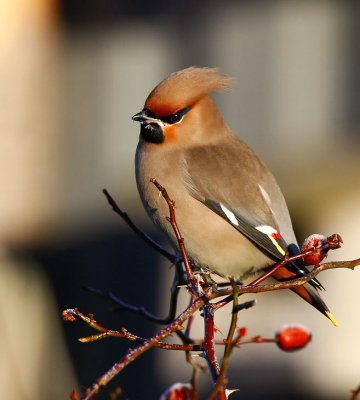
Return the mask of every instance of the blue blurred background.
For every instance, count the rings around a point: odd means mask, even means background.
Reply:
[[[86,326],[61,322],[61,309],[77,306],[85,313],[94,313],[99,322],[114,330],[123,326],[141,336],[149,336],[159,328],[126,312],[112,313],[112,304],[82,291],[83,284],[113,291],[122,299],[165,316],[172,273],[167,262],[141,242],[110,209],[101,191],[105,186],[137,224],[160,240],[142,209],[136,189],[133,163],[139,128],[130,117],[141,109],[149,91],[169,73],[191,65],[217,67],[238,81],[233,91],[213,96],[228,124],[259,154],[278,179],[289,205],[299,242],[312,233],[340,233],[345,241],[342,249],[331,255],[331,259],[347,259],[360,257],[360,189],[359,180],[360,100],[359,3],[354,1],[204,1],[48,0],[2,0],[0,7],[0,184],[0,315],[3,323],[0,335],[0,397],[44,400],[66,398],[74,387],[88,386],[124,354],[130,344],[113,338],[87,345],[77,342],[77,337],[92,333]],[[280,292],[257,295],[258,306],[239,315],[239,326],[247,326],[249,335],[271,336],[283,322],[302,322],[313,331],[313,342],[301,352],[286,355],[271,345],[247,345],[233,353],[228,386],[241,389],[232,399],[347,399],[349,390],[359,385],[360,347],[358,336],[360,320],[359,271],[337,270],[323,273],[319,278],[327,289],[323,296],[338,321],[338,328],[291,293]],[[108,391],[119,385],[129,399],[157,399],[162,391],[173,382],[190,380],[191,368],[185,363],[184,355],[154,349],[135,361],[97,398],[109,399]],[[227,307],[215,322],[226,335],[230,311]],[[193,335],[202,336],[200,318]],[[210,378],[201,377],[205,389]]]

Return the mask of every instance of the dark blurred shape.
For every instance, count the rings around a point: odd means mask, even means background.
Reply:
[[[60,12],[62,20],[67,24],[74,27],[89,24],[101,24],[118,21],[126,17],[145,17],[158,16],[163,14],[168,15],[180,16],[185,14],[190,15],[195,9],[207,8],[216,5],[217,1],[200,0],[196,1],[188,0],[184,0],[180,2],[175,2],[163,0],[143,1],[145,0],[108,0],[104,1],[96,0],[89,0],[85,2],[82,0],[62,0],[60,3]],[[234,3],[253,3],[248,0],[226,0],[221,2],[224,5]]]
[[[57,301],[59,318],[63,309],[77,307],[85,314],[94,314],[95,319],[102,325],[110,329],[119,329],[124,326],[131,332],[143,337],[150,337],[159,327],[141,317],[125,311],[114,312],[115,304],[107,300],[82,290],[83,285],[105,290],[110,290],[121,299],[133,305],[142,306],[155,313],[160,290],[157,286],[158,280],[154,278],[158,272],[158,255],[131,233],[115,232],[100,232],[86,237],[79,237],[72,241],[58,241],[41,248],[32,249],[28,251],[42,266],[52,284]],[[76,338],[96,333],[81,322],[63,322],[64,332],[80,385],[88,387],[126,353],[127,349],[137,345],[125,340],[111,338],[87,344],[79,343]],[[109,398],[109,391],[117,386],[121,387],[125,395],[132,399],[156,398],[161,391],[156,376],[154,353],[150,350],[125,369],[120,375],[109,384],[97,398]],[[167,288],[161,288],[161,296],[167,297]],[[167,270],[162,272],[173,274],[172,270]]]

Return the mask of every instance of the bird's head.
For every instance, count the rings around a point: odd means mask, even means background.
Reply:
[[[141,125],[140,135],[144,141],[156,144],[166,144],[186,141],[191,142],[198,140],[202,133],[214,130],[217,123],[224,123],[215,105],[207,94],[212,92],[231,88],[232,79],[220,74],[216,68],[207,68],[189,67],[189,68],[173,73],[152,90],[146,100],[143,110],[132,117],[133,121],[139,121]]]

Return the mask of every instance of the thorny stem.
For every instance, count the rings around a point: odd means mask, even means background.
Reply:
[[[205,337],[203,343],[204,353],[209,367],[210,373],[215,384],[217,380],[220,369],[216,358],[214,342],[214,327],[215,329],[214,320],[214,312],[213,307],[210,303],[206,303],[202,308],[205,325]]]
[[[316,265],[311,272],[304,276],[290,280],[277,283],[273,284],[266,285],[252,286],[253,285],[238,286],[239,294],[244,293],[259,293],[276,290],[290,289],[299,286],[301,286],[315,277],[321,272],[329,269],[346,268],[354,270],[356,266],[360,265],[360,258],[349,261],[330,262],[322,264]],[[232,288],[225,288],[212,293],[209,297],[210,300],[216,297],[219,297],[229,295],[232,293]]]
[[[304,257],[311,254],[315,253],[320,248],[314,247],[295,255],[289,256],[287,252],[282,260],[274,265],[266,272],[246,286],[258,286],[262,282],[273,275],[278,269],[284,266],[288,263]],[[224,299],[216,303],[217,309],[218,309],[228,304],[233,299],[232,294]],[[331,235],[331,237],[333,236],[335,235]]]
[[[161,192],[169,207],[170,216],[169,221],[173,228],[177,238],[185,266],[193,298],[193,303],[173,321],[166,327],[134,349],[130,349],[125,356],[118,361],[115,365],[95,382],[81,400],[91,400],[99,391],[103,387],[130,363],[150,348],[161,344],[161,340],[182,328],[182,324],[197,310],[203,306],[206,330],[205,339],[203,344],[206,357],[214,380],[219,377],[219,368],[215,355],[214,325],[213,314],[218,306],[211,304],[209,300],[236,293],[236,297],[243,293],[258,293],[268,291],[292,288],[302,285],[312,279],[323,270],[338,268],[348,268],[353,269],[360,264],[360,259],[342,262],[331,262],[315,266],[312,271],[305,276],[275,284],[265,285],[257,285],[282,265],[275,266],[267,273],[247,286],[236,285],[236,292],[235,287],[215,290],[211,288],[204,296],[198,297],[199,288],[192,272],[191,266],[185,250],[184,242],[175,220],[175,204],[169,197],[166,190],[153,178],[151,181]],[[104,193],[112,207],[139,236],[156,250],[169,259],[173,263],[179,260],[177,256],[169,253],[133,224],[127,214],[120,209],[105,189]],[[236,337],[235,341],[227,340],[224,352],[230,352],[232,347],[240,343],[267,342],[272,340],[255,337],[246,341]],[[279,264],[285,264],[293,259],[300,258],[307,254],[311,254],[315,250],[311,249],[306,252],[287,258],[286,263],[283,259]],[[105,334],[104,329],[92,319],[88,317],[86,323]],[[144,340],[135,336],[124,330],[120,333],[129,339],[134,338]],[[227,398],[225,390],[219,390],[218,399],[222,400]],[[219,383],[225,386],[225,374]],[[233,338],[232,324],[229,331],[228,340],[231,333]],[[332,249],[332,242],[328,241],[327,245]],[[100,334],[93,337],[102,338]],[[359,392],[355,392],[353,399]],[[239,311],[235,309],[235,314]],[[106,331],[112,333],[115,331]]]
[[[277,340],[273,338],[264,338],[259,335],[253,336],[255,337],[245,339],[240,336],[236,336],[232,341],[233,347],[240,347],[240,345],[254,343],[265,343],[276,342]],[[215,344],[218,345],[224,345],[226,344],[226,340],[215,340]],[[201,344],[203,340],[201,339],[195,339],[193,340],[194,344]]]
[[[82,321],[94,329],[100,332],[100,333],[77,339],[82,343],[86,343],[95,341],[110,337],[124,338],[141,344],[145,343],[148,339],[140,337],[131,333],[123,327],[120,331],[112,330],[105,328],[98,323],[91,317],[85,315],[76,308],[65,310],[63,313],[66,319],[70,319],[72,316]],[[202,346],[199,344],[189,344],[187,345],[171,344],[159,342],[154,345],[154,347],[158,347],[167,350],[195,351],[202,351]]]
[[[184,239],[181,234],[176,221],[175,214],[175,201],[171,200],[166,190],[155,178],[151,178],[150,180],[156,187],[161,193],[161,194],[167,203],[169,208],[170,217],[165,217],[170,223],[173,229],[176,236],[182,257],[185,267],[187,273],[187,277],[189,281],[191,290],[194,296],[199,296],[199,286],[197,281],[193,274],[190,262],[185,248]]]
[[[187,322],[186,331],[185,329],[185,334],[188,338],[190,336],[190,332],[192,325],[192,324],[194,320],[194,316],[192,316],[194,315],[190,316]],[[190,296],[190,302],[189,304],[190,306],[193,301],[193,298],[191,297]]]
[[[72,320],[79,319],[94,329],[99,331],[101,333],[83,337],[78,339],[81,343],[86,343],[95,341],[110,337],[124,338],[139,343],[144,343],[148,339],[137,336],[131,333],[125,328],[123,328],[119,331],[107,329],[95,321],[94,318],[83,314],[77,308],[69,309],[63,311],[64,320]],[[201,339],[194,339],[192,344],[187,345],[171,344],[160,342],[153,347],[158,347],[167,350],[171,350],[192,351],[196,352],[204,350],[202,345],[204,341]],[[254,336],[256,337],[246,339],[236,338],[232,341],[233,346],[238,346],[242,344],[255,343],[267,343],[276,341],[276,339],[267,339],[260,336]],[[216,340],[213,342],[217,345],[227,345],[229,338],[226,340]],[[234,307],[233,311],[237,312],[241,309]],[[189,320],[194,315],[192,315],[187,319]],[[242,304],[238,305],[242,307]],[[74,319],[70,318],[74,316]]]
[[[129,349],[125,356],[116,363],[103,375],[93,383],[81,400],[91,400],[99,391],[103,387],[129,364],[146,351],[152,347],[157,343],[177,330],[182,328],[181,324],[199,308],[203,305],[205,300],[201,297],[194,301],[178,318],[165,328],[161,330],[156,334],[145,342],[134,349]]]
[[[100,296],[113,302],[119,307],[113,311],[118,311],[125,310],[139,315],[153,322],[166,325],[175,320],[178,300],[178,296],[180,289],[178,278],[180,274],[179,269],[183,269],[176,263],[176,271],[174,276],[174,280],[171,289],[170,302],[168,316],[164,318],[161,318],[153,314],[148,311],[143,307],[138,307],[125,302],[120,299],[116,296],[110,291],[103,291],[99,289],[90,287],[83,287],[83,289],[93,294]],[[181,331],[176,331],[177,336],[182,340],[184,344],[190,344],[191,340],[187,331],[183,332]]]
[[[235,331],[237,322],[237,318],[239,310],[234,309],[238,304],[238,297],[239,293],[238,292],[237,287],[233,279],[231,279],[231,282],[233,290],[233,309],[231,321],[229,330],[227,338],[224,342],[225,346],[224,350],[224,354],[220,370],[216,384],[212,391],[207,400],[212,400],[216,394],[220,391],[225,391],[227,382],[225,377],[227,369],[229,364],[231,352],[234,346],[233,342],[233,338]]]
[[[232,287],[210,292],[205,295],[195,300],[180,316],[164,329],[159,331],[158,333],[136,348],[131,350],[108,371],[96,381],[82,398],[82,400],[91,400],[98,392],[104,386],[137,357],[169,335],[179,329],[182,323],[198,309],[204,305],[206,301],[219,297],[228,295],[233,291]],[[315,266],[313,270],[306,276],[287,281],[269,285],[255,286],[237,286],[239,293],[257,293],[275,290],[287,289],[300,286],[312,279],[322,271],[330,269],[341,268],[348,268],[353,270],[356,266],[360,265],[360,259],[356,259],[351,261],[335,262],[330,262],[320,265]]]

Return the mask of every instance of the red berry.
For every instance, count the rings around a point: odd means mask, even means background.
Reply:
[[[238,334],[241,338],[242,337],[246,336],[247,332],[247,328],[246,327],[242,327],[238,329]]]
[[[321,244],[325,242],[326,244],[326,237],[320,234],[313,234],[311,235],[305,239],[301,247],[301,251],[303,252],[317,246],[321,246]],[[326,257],[327,253],[327,251],[325,252],[324,253],[320,247],[319,250],[316,252],[310,255],[304,257],[304,261],[305,265],[314,265],[318,264]]]
[[[277,343],[280,348],[284,351],[289,352],[299,350],[306,346],[311,339],[311,334],[309,330],[304,326],[300,324],[288,324],[283,326],[276,332]]]
[[[191,385],[187,383],[175,383],[170,387],[161,395],[160,400],[190,400],[194,397],[192,395],[193,393],[193,389]]]
[[[71,309],[67,309],[62,311],[62,317],[64,321],[68,321],[73,322],[77,320],[76,316],[73,314],[73,310]]]

